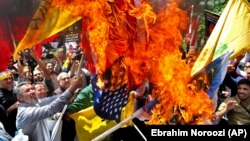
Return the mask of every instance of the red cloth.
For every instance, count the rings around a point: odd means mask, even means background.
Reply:
[[[90,44],[86,36],[87,28],[87,23],[85,19],[83,19],[82,22],[82,42],[81,40],[82,46],[80,46],[84,49],[84,53],[87,61],[87,65],[86,66],[88,70],[95,74],[96,73],[95,66],[92,55],[91,50]]]
[[[0,17],[0,61],[1,59],[0,67],[0,71],[2,71],[6,70],[13,50],[13,44],[10,34],[8,25],[8,21],[7,18],[3,17]]]

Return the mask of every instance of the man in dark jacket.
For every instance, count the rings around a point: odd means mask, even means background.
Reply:
[[[12,136],[16,135],[15,134],[16,128],[16,123],[15,125],[17,110],[18,104],[17,99],[14,93],[13,94],[13,89],[14,81],[12,73],[9,71],[5,71],[0,73],[0,105],[1,113],[0,118],[1,116],[1,122],[3,123],[4,127],[8,133]]]

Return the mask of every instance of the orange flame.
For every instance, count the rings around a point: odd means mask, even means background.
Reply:
[[[152,98],[156,98],[160,101],[153,110],[153,114],[151,119],[147,124],[166,124],[172,117],[176,117],[177,122],[181,124],[204,124],[204,121],[211,119],[213,111],[213,105],[204,91],[198,91],[189,84],[190,78],[190,66],[185,61],[181,59],[181,54],[179,50],[182,38],[181,31],[187,27],[188,20],[187,13],[178,8],[177,3],[173,0],[166,5],[166,8],[160,9],[157,13],[153,11],[153,4],[147,1],[143,1],[140,5],[135,6],[134,2],[129,0],[83,0],[53,0],[53,5],[69,9],[76,16],[81,16],[88,21],[88,39],[97,59],[96,67],[99,74],[103,74],[107,67],[115,61],[119,56],[124,56],[124,64],[129,69],[134,80],[134,85],[139,85],[146,79],[154,84]],[[111,72],[115,74],[117,72]],[[101,81],[99,83],[103,85]]]

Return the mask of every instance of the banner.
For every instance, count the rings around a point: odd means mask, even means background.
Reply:
[[[205,10],[205,34],[206,38],[208,38],[212,32],[220,16],[221,15],[219,15],[207,10]]]
[[[222,55],[226,52],[230,50],[234,50],[233,54],[230,57],[230,59],[234,58],[250,50],[250,41],[249,43],[250,35],[250,11],[249,4],[247,0],[229,0],[225,8],[213,30],[206,43],[205,46],[199,56],[195,62],[191,72],[191,76],[195,75],[198,72],[212,61]]]
[[[55,34],[71,25],[80,19],[82,18],[80,17],[73,17],[71,13],[71,12],[66,9],[56,7],[56,6],[52,5],[52,0],[43,0],[40,5],[38,9],[33,17],[31,21],[24,37],[19,44],[14,54],[14,60],[17,60],[18,56],[18,53],[26,49],[31,48],[45,39]]]

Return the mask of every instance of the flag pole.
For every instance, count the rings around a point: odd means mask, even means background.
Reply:
[[[194,29],[192,29],[190,34],[191,34],[190,38],[189,47],[191,48],[193,44],[191,43],[196,42],[198,42],[193,40],[197,40],[198,37],[196,36],[198,33],[198,29],[200,17],[198,15],[195,20],[195,22],[194,27],[195,25]]]
[[[138,109],[132,116],[131,116],[122,121],[113,127],[103,133],[92,140],[90,141],[99,141],[103,139],[107,136],[120,128],[125,124],[129,122],[134,119],[134,118],[138,116],[143,112],[143,108]]]
[[[83,52],[81,57],[77,71],[77,74],[76,74],[78,77],[82,75],[80,74],[82,74],[83,80],[83,88],[86,87],[87,84],[86,79],[85,73],[82,73],[82,66],[83,66],[84,62],[84,52]]]
[[[134,127],[144,140],[147,141],[146,137],[144,135],[140,130],[134,122],[133,125]]]
[[[11,36],[11,37],[13,44],[15,50],[16,48],[16,44],[14,36],[12,30],[9,19],[8,15],[7,18],[7,20],[9,29]]]
[[[191,37],[190,37],[192,33],[193,29],[192,28],[193,14],[193,11],[194,5],[191,5],[191,10],[190,15],[189,19],[190,17],[189,21],[189,25],[188,34],[188,42],[186,51],[188,54],[189,50],[191,41]]]
[[[78,67],[77,72],[77,76],[80,76],[82,73],[81,69],[83,65],[84,59],[84,55],[82,54]]]
[[[191,10],[189,24],[189,34],[193,33],[192,32],[192,22],[193,18],[192,20],[193,16],[193,11],[194,5],[191,5]]]

